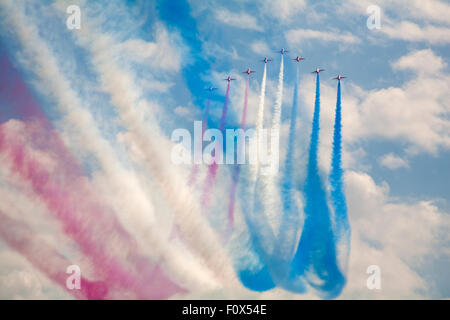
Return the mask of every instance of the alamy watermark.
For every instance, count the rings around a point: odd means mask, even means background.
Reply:
[[[367,7],[366,11],[369,16],[366,22],[367,28],[370,30],[376,29],[380,29],[381,27],[381,10],[379,6],[375,5],[371,5]]]
[[[246,130],[240,129],[226,129],[224,132],[218,129],[207,129],[202,134],[202,121],[194,121],[194,137],[192,137],[191,132],[184,128],[180,128],[176,129],[172,132],[171,139],[175,144],[172,150],[171,157],[172,163],[177,165],[182,164],[203,164],[210,165],[214,163],[231,165],[236,164],[242,164],[259,165],[261,169],[260,173],[263,175],[272,175],[277,173],[279,168],[279,130],[274,130],[262,129],[258,132],[253,127]],[[270,135],[270,147],[269,144],[269,133]]]
[[[66,25],[69,30],[77,29],[81,29],[81,11],[79,6],[75,5],[71,5],[67,7],[66,12],[69,15],[66,20]]]
[[[369,265],[365,273],[370,274],[366,281],[366,285],[369,290],[381,290],[381,268],[377,265]]]
[[[66,272],[66,273],[71,275],[67,277],[66,281],[66,285],[67,289],[72,290],[77,289],[81,289],[81,270],[79,266],[77,265],[71,265],[67,267]]]

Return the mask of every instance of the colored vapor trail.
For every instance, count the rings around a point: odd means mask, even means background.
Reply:
[[[206,105],[205,111],[202,123],[202,129],[200,142],[196,145],[197,144],[193,144],[198,148],[197,150],[197,154],[202,154],[203,150],[202,151],[203,137],[206,130],[209,114],[210,104],[211,100],[208,98]],[[194,161],[194,165],[191,171],[188,182],[189,185],[194,185],[196,181],[198,173],[199,167],[199,165]]]
[[[143,121],[141,114],[136,106],[147,106],[150,110],[151,106],[143,94],[143,90],[136,78],[135,73],[119,64],[115,56],[108,48],[116,47],[116,43],[113,38],[103,38],[96,26],[86,23],[84,29],[90,32],[81,32],[77,34],[80,45],[85,48],[91,53],[100,82],[106,88],[105,92],[110,96],[112,104],[117,112],[129,140],[139,152],[139,156],[134,159],[151,178],[155,187],[154,192],[161,195],[161,200],[163,200],[174,217],[173,223],[177,226],[183,235],[189,249],[196,250],[188,264],[180,264],[173,255],[159,247],[155,248],[158,254],[171,268],[170,273],[178,277],[182,275],[196,282],[205,280],[211,272],[216,279],[229,284],[235,280],[235,276],[229,262],[229,258],[225,253],[216,234],[201,215],[201,210],[197,200],[192,193],[185,180],[170,161],[170,153],[171,141],[160,132],[160,127],[155,118],[150,114],[147,122]],[[149,130],[148,122],[152,123],[152,130]],[[202,279],[197,278],[202,274]],[[152,228],[157,229],[156,225]]]
[[[235,199],[236,191],[239,179],[240,171],[240,166],[238,163],[233,169],[232,179],[232,183],[229,196],[228,219],[228,223],[232,228],[234,221],[234,215]],[[247,77],[244,98],[244,104],[242,113],[241,126],[241,130],[245,130],[246,126],[246,122],[248,103],[248,95],[250,75],[247,75]]]
[[[207,175],[205,179],[203,193],[201,201],[203,207],[207,207],[213,192],[213,189],[216,178],[218,168],[218,164],[214,161],[222,157],[223,155],[223,150],[220,144],[216,143],[214,150],[213,163],[209,165]],[[230,88],[230,81],[228,81],[227,86],[224,103],[220,120],[219,126],[219,130],[223,133],[225,132],[225,128],[228,109],[229,98]]]
[[[337,296],[342,289],[345,283],[345,279],[337,264],[336,249],[325,189],[320,178],[318,164],[318,158],[320,107],[320,77],[317,73],[316,82],[316,94],[311,136],[310,138],[309,157],[307,168],[307,174],[304,191],[306,201],[304,210],[305,216],[304,226],[300,239],[297,250],[291,264],[291,268],[290,277],[292,282],[298,281],[298,278],[304,277],[313,288],[317,289],[319,294],[327,298],[331,298]]]
[[[39,196],[53,214],[62,224],[67,235],[75,240],[83,251],[93,262],[95,266],[111,286],[120,286],[125,291],[134,291],[139,297],[169,297],[173,292],[164,293],[164,290],[156,294],[147,291],[139,283],[136,274],[141,272],[149,280],[158,274],[150,275],[156,270],[153,265],[145,261],[134,248],[137,246],[125,232],[108,209],[94,196],[96,192],[90,185],[83,174],[81,168],[43,113],[19,75],[12,66],[6,56],[2,63],[10,75],[8,85],[12,87],[17,96],[3,95],[3,102],[7,105],[14,106],[14,112],[12,116],[26,119],[26,121],[10,120],[0,125],[0,150],[14,175],[31,184],[34,193]],[[120,258],[110,256],[107,247],[115,243],[123,247],[123,252],[129,254],[130,258],[138,262],[133,272],[119,262]],[[103,236],[104,233],[115,240],[108,243],[108,237]],[[116,290],[108,290],[112,295],[116,294]],[[33,260],[38,258],[27,256]],[[168,289],[172,290],[169,284]]]
[[[246,287],[258,291],[263,291],[271,289],[281,280],[283,271],[286,267],[283,263],[274,258],[275,250],[275,240],[278,232],[282,232],[279,228],[279,214],[281,209],[281,202],[277,190],[278,179],[277,170],[274,166],[274,159],[279,157],[278,151],[274,144],[278,147],[281,115],[283,91],[284,69],[284,60],[283,55],[281,57],[275,105],[272,118],[271,135],[270,163],[264,168],[259,162],[256,173],[254,168],[250,168],[250,176],[248,185],[251,189],[253,183],[253,179],[256,178],[254,185],[254,202],[253,206],[244,212],[251,239],[251,245],[255,253],[260,261],[257,266],[240,272],[240,278]],[[257,134],[259,142],[259,147],[262,147],[262,135],[263,111],[265,90],[266,72],[266,68],[264,71],[260,106],[258,111],[257,122]],[[258,162],[261,161],[261,153],[258,149]],[[247,201],[252,198],[247,198],[242,201]]]
[[[134,175],[125,171],[117,160],[115,154],[110,145],[102,136],[97,125],[89,111],[81,106],[85,104],[79,97],[72,88],[70,83],[58,66],[57,60],[40,35],[32,20],[28,19],[23,10],[22,6],[15,6],[10,2],[6,1],[1,3],[2,11],[6,17],[3,21],[9,25],[21,45],[21,52],[30,62],[31,70],[45,86],[50,98],[56,103],[57,111],[62,117],[59,121],[65,133],[77,147],[82,147],[84,152],[88,154],[97,161],[101,168],[100,174],[108,181],[101,186],[106,189],[90,191],[92,195],[97,195],[101,198],[108,194],[121,194],[123,197],[111,197],[109,204],[115,209],[118,216],[125,215],[129,212],[133,213],[136,207],[152,215],[152,207],[149,203],[148,199],[142,196],[145,192],[139,187]],[[124,219],[119,220],[125,226],[130,223],[135,223],[134,216],[131,220],[129,215]],[[140,226],[146,225],[148,219],[143,219],[134,225]],[[149,271],[143,270],[145,275],[154,269],[150,267]],[[143,263],[139,263],[139,269],[143,267]],[[73,193],[75,189],[67,190]],[[127,198],[126,203],[121,198]],[[136,249],[136,243],[131,246]],[[151,236],[155,234],[146,232]],[[71,204],[76,204],[73,199]],[[141,218],[143,212],[139,212]],[[84,219],[76,219],[77,222]],[[92,219],[96,216],[92,215]]]
[[[250,167],[251,173],[251,177],[250,177],[252,184],[250,188],[254,189],[260,165],[260,150],[262,147],[262,133],[264,121],[264,110],[265,98],[266,88],[267,68],[267,64],[264,64],[264,68],[263,73],[261,84],[261,90],[259,98],[259,102],[257,112],[256,127],[257,143],[257,160],[256,165]],[[252,190],[252,191],[254,195],[254,190]]]
[[[273,113],[272,122],[272,131],[278,132],[280,128],[282,103],[283,95],[283,91],[284,69],[284,57],[285,56],[281,55],[280,69],[278,79],[278,86],[276,96],[276,101]]]
[[[337,242],[337,247],[341,265],[341,267],[345,272],[347,268],[347,264],[350,248],[350,241],[351,231],[348,219],[347,212],[346,200],[344,192],[342,161],[342,137],[341,133],[342,129],[341,118],[341,83],[338,79],[337,93],[337,97],[334,128],[331,170],[329,178],[331,199],[334,208],[335,234]]]
[[[279,141],[283,93],[284,71],[284,56],[281,54],[280,68],[278,78],[278,83],[275,104],[272,117],[272,123],[270,133],[271,139],[269,157],[270,161],[266,168],[260,168],[260,171],[258,175],[257,186],[261,191],[260,199],[263,209],[268,220],[274,230],[274,234],[278,234],[280,225],[279,224],[280,219],[279,214],[281,207],[281,200],[277,191],[278,183],[278,169],[279,149],[278,151]],[[261,172],[262,170],[266,172]]]
[[[136,245],[132,239],[128,236],[111,213],[93,197],[95,193],[85,179],[65,165],[57,163],[49,170],[35,158],[34,154],[43,152],[55,155],[61,154],[57,149],[58,141],[53,132],[45,132],[39,124],[18,123],[15,119],[0,126],[0,152],[8,159],[11,171],[18,175],[25,181],[29,183],[34,193],[45,203],[48,208],[61,223],[66,234],[77,242],[84,254],[90,258],[99,272],[105,277],[104,281],[111,285],[117,285],[124,290],[130,290],[135,293],[137,298],[167,298],[180,290],[156,267],[141,257],[133,249]],[[133,268],[126,267],[123,260],[133,264]],[[147,285],[143,286],[142,279],[146,279]],[[117,248],[121,248],[121,253],[117,253]],[[33,143],[33,138],[39,140]]]
[[[81,276],[80,290],[69,290],[66,285],[68,274],[65,272],[67,267],[74,264],[41,239],[30,229],[28,225],[7,215],[0,211],[0,219],[2,222],[0,225],[0,236],[8,245],[26,258],[31,264],[75,298],[80,299],[90,299],[97,300],[104,299],[107,293],[108,287],[104,282],[91,281]]]
[[[291,111],[290,124],[287,149],[283,175],[281,183],[281,192],[283,211],[279,235],[276,248],[274,252],[277,259],[280,259],[286,266],[292,258],[297,244],[296,241],[300,226],[300,210],[294,198],[295,189],[293,185],[293,180],[295,175],[294,162],[298,141],[296,141],[296,130],[298,103],[299,75],[299,63],[296,63],[296,72],[292,107]]]
[[[65,259],[63,255],[46,243],[44,239],[35,233],[31,229],[25,222],[12,218],[12,216],[24,216],[23,212],[16,208],[15,203],[9,203],[2,193],[2,205],[7,205],[0,210],[0,237],[12,248],[21,254],[32,264],[50,279],[66,290],[66,268],[73,263]],[[39,124],[43,130],[51,130],[52,126],[44,116],[38,104],[34,99],[20,75],[13,66],[7,55],[1,55],[0,62],[2,72],[7,73],[9,78],[0,78],[0,96],[3,106],[0,116],[0,122],[7,121],[11,118],[20,118],[31,123]],[[91,282],[87,279],[81,278],[81,290],[72,290],[68,291],[76,298],[85,299],[103,299],[107,293],[109,287],[101,282]],[[59,148],[58,159],[74,172],[80,172],[81,168],[74,162],[66,148]],[[0,126],[0,139],[4,139],[4,129],[7,125],[11,127],[11,123],[5,123]],[[62,141],[55,135],[52,142],[56,145],[62,145]],[[16,125],[22,125],[17,120],[13,120]],[[21,131],[21,135],[26,134]],[[5,192],[2,188],[0,192]]]
[[[243,167],[242,179],[241,184],[240,193],[244,217],[249,235],[245,237],[245,241],[250,257],[245,258],[246,263],[241,263],[237,266],[239,278],[243,285],[248,288],[255,291],[265,291],[274,288],[276,285],[273,280],[266,263],[270,258],[265,249],[274,239],[273,233],[269,225],[264,212],[260,210],[261,208],[257,194],[257,182],[260,165],[260,149],[263,147],[262,142],[262,135],[264,119],[264,111],[266,88],[267,70],[267,66],[265,63],[261,84],[261,88],[257,113],[256,128],[258,156],[256,164]]]

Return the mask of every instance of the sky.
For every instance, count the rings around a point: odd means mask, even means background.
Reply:
[[[335,298],[354,299],[450,299],[450,216],[450,68],[450,1],[441,0],[375,0],[365,1],[252,0],[208,1],[204,0],[110,1],[2,1],[0,7],[0,215],[16,227],[0,230],[0,297],[7,299],[60,299],[102,297],[97,281],[108,286],[106,298],[256,298],[295,299]],[[285,158],[294,162],[293,189],[305,231],[308,196],[303,194],[308,174],[309,139],[315,107],[316,77],[310,73],[318,67],[325,69],[320,75],[320,126],[317,173],[328,195],[335,119],[337,74],[348,77],[341,81],[343,177],[351,236],[348,255],[341,270],[346,282],[336,296],[327,296],[322,289],[298,292],[277,277],[277,265],[258,250],[274,250],[268,234],[252,234],[252,215],[247,211],[246,169],[242,169],[236,196],[236,230],[231,236],[226,234],[227,199],[232,183],[233,166],[219,166],[217,173],[204,164],[198,168],[195,187],[186,183],[196,166],[170,164],[172,131],[181,128],[193,133],[194,121],[202,120],[209,105],[208,128],[219,128],[224,104],[228,106],[226,128],[239,128],[245,103],[246,77],[242,72],[248,68],[257,71],[250,76],[248,92],[247,127],[256,127],[265,57],[269,57],[263,127],[270,127],[276,107],[280,107],[280,169],[283,173]],[[265,265],[277,286],[261,292],[247,287],[239,274],[248,265]],[[65,288],[65,264],[77,264],[96,290],[76,294]],[[264,206],[276,206],[279,190],[265,189],[274,203],[261,204],[273,231],[280,228],[282,213],[265,211]],[[381,271],[381,289],[367,289],[368,266],[377,265]],[[77,5],[81,11],[80,29],[67,29],[68,5]],[[297,108],[294,154],[287,151],[293,107]],[[380,9],[379,28],[369,29],[370,5]],[[213,178],[209,205],[202,202],[202,182]],[[280,97],[280,48],[289,50],[284,56],[283,89]],[[299,67],[298,104],[294,100],[297,63]],[[138,284],[142,279],[156,282],[151,289]],[[50,267],[39,262],[43,256],[54,262]],[[226,96],[228,74],[235,78]],[[291,60],[298,55],[306,58],[300,63]],[[218,87],[212,94],[204,88]],[[313,288],[314,280],[305,280]]]

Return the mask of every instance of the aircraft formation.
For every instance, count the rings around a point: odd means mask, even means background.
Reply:
[[[346,77],[339,74],[331,80],[335,80],[339,81],[344,79],[348,77]],[[313,71],[310,73],[317,74],[318,74],[323,71],[325,71],[326,70],[318,67]],[[291,60],[299,62],[305,60],[305,58],[300,56],[297,56]],[[280,48],[282,49],[276,51],[276,52],[281,54],[282,55],[287,54],[285,53],[290,52],[284,48]],[[243,73],[249,75],[256,72],[257,71],[252,70],[248,67],[247,70],[242,72]],[[272,61],[273,60],[267,57],[265,57],[261,60],[258,61],[263,62],[266,64]],[[230,82],[235,80],[237,79],[230,77],[232,76],[229,76],[223,80]],[[211,87],[204,89],[206,90],[210,92],[211,92],[217,89],[216,87]]]

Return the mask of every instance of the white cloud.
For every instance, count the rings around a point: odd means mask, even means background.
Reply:
[[[257,20],[255,17],[242,12],[240,13],[235,13],[223,8],[215,9],[215,17],[220,21],[225,24],[238,28],[259,31],[263,31],[263,28],[259,25]]]
[[[288,42],[292,45],[296,45],[301,44],[309,40],[320,40],[326,42],[340,42],[350,44],[359,43],[360,39],[354,35],[350,33],[346,33],[330,31],[322,31],[307,29],[291,29],[285,33],[285,37]]]
[[[444,27],[438,27],[429,25],[427,26],[421,26],[417,24],[407,21],[403,21],[399,23],[395,23],[391,25],[383,25],[379,31],[384,34],[393,39],[397,39],[414,42],[427,42],[433,44],[446,44],[450,43],[450,28]]]
[[[181,40],[178,35],[169,33],[162,25],[157,24],[154,32],[155,40],[154,42],[150,42],[140,39],[129,39],[122,43],[118,44],[119,49],[122,49],[127,58],[133,59],[141,63],[147,64],[156,70],[173,71],[179,71],[182,64],[182,53],[184,50]]]
[[[239,56],[235,47],[233,46],[227,47],[225,48],[213,41],[205,41],[203,44],[203,49],[202,49],[205,54],[209,56],[226,56],[231,59],[235,60],[239,60],[239,59],[243,60],[243,58]]]
[[[351,117],[359,117],[359,126],[354,121],[355,127],[351,130],[355,138],[365,136],[375,136],[408,142],[415,151],[424,151],[434,153],[441,147],[450,148],[450,123],[447,117],[450,111],[446,102],[450,99],[450,77],[442,73],[444,65],[439,57],[430,50],[415,51],[401,58],[392,65],[397,69],[409,69],[416,73],[411,80],[400,87],[393,87],[369,92],[361,100],[355,114]],[[432,74],[429,74],[426,65],[429,60]]]
[[[263,55],[271,51],[266,42],[262,41],[255,41],[251,43],[251,46],[250,46],[253,51],[253,52]]]
[[[433,203],[420,201],[411,201],[407,203],[400,203],[392,201],[389,196],[389,190],[387,185],[381,186],[376,185],[372,178],[367,174],[350,171],[346,173],[346,191],[350,221],[352,228],[352,248],[349,267],[349,282],[343,293],[342,298],[390,299],[409,298],[419,298],[429,294],[429,284],[417,271],[423,269],[425,259],[432,259],[449,253],[444,251],[450,224],[449,216],[441,212]],[[381,269],[382,281],[382,291],[368,290],[366,286],[367,275],[366,270],[369,265],[379,265]],[[443,275],[435,274],[436,279]]]
[[[448,17],[450,14],[450,5],[438,0],[429,0],[425,1],[419,0],[398,0],[394,1],[388,0],[349,0],[336,8],[342,12],[356,12],[359,14],[367,14],[366,9],[371,5],[378,5],[382,11],[381,21],[389,18],[384,13],[389,12],[397,17],[397,21],[408,19],[414,19],[422,21],[420,22],[439,24],[450,24]]]
[[[376,5],[380,7],[381,11],[381,29],[371,31],[372,34],[383,34],[387,36],[391,39],[395,39],[413,42],[423,42],[438,45],[444,45],[450,43],[450,28],[448,28],[450,21],[448,17],[450,14],[450,5],[438,0],[420,1],[422,0],[400,0],[396,1],[384,0],[352,0],[344,3],[336,8],[337,12],[345,16],[350,15],[369,15],[366,11],[370,5]]]
[[[380,164],[392,170],[393,170],[404,167],[405,168],[409,167],[408,161],[391,153],[385,155],[380,158]]]
[[[189,115],[191,113],[191,109],[185,106],[177,106],[174,110],[174,112],[180,116],[185,117]]]
[[[442,57],[436,56],[431,49],[424,49],[426,50],[415,51],[407,55],[402,57],[394,63],[392,65],[395,70],[411,70],[422,75],[430,75],[440,73],[448,65],[443,61]]]
[[[149,77],[148,79],[142,79],[141,81],[142,87],[146,90],[150,91],[163,92],[167,92],[174,86],[174,82],[164,82],[153,79]]]
[[[423,19],[432,22],[439,23],[450,24],[448,17],[450,16],[450,4],[437,0],[429,0],[425,1],[419,0],[409,0],[407,1],[403,0],[402,2],[406,11],[413,17]]]
[[[261,2],[263,13],[270,17],[274,17],[283,22],[289,21],[294,15],[304,10],[306,6],[306,0],[265,0]]]
[[[66,291],[57,286],[49,279],[42,274],[21,255],[8,248],[4,248],[3,245],[0,245],[0,259],[1,263],[0,274],[0,299],[15,299],[19,300],[26,299],[37,299],[41,300],[50,299],[70,299],[71,297]]]

